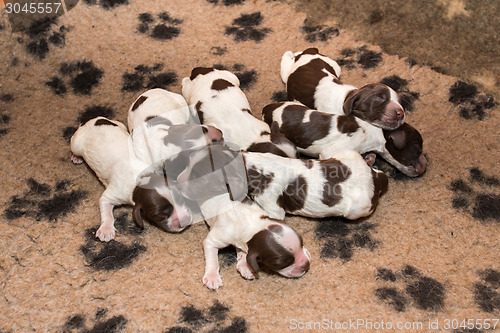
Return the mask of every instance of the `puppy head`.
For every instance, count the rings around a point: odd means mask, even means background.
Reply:
[[[403,108],[400,103],[396,92],[386,85],[378,83],[366,85],[349,93],[344,102],[343,108],[346,115],[352,114],[365,121],[383,129],[389,130],[396,129],[404,123],[405,114]]]
[[[233,150],[226,146],[222,145],[211,145],[195,150],[189,157],[188,165],[183,172],[181,172],[177,178],[177,185],[186,198],[196,201],[200,203],[220,195],[228,193],[231,200],[236,201],[240,201],[244,199],[248,190],[247,186],[245,165],[240,151]]]
[[[423,141],[419,132],[409,124],[405,123],[395,130],[390,131],[384,130],[383,133],[386,140],[385,148],[390,155],[395,161],[395,166],[403,173],[411,177],[419,176],[425,172],[427,165],[427,161],[422,152],[423,150]]]
[[[247,151],[252,152],[267,153],[271,153],[279,156],[291,158],[298,158],[299,154],[295,145],[284,135],[280,133],[280,128],[278,122],[273,121],[270,128],[272,132],[264,132],[260,135],[264,137],[269,136],[269,141],[258,142],[251,145],[247,148]]]
[[[280,274],[287,277],[298,278],[305,274],[309,269],[311,256],[307,249],[303,247],[303,241],[301,236],[291,227],[276,220],[276,223],[272,223],[265,229],[255,234],[248,243],[247,263],[255,275],[263,268]]]

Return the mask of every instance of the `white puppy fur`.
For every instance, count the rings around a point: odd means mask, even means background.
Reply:
[[[184,78],[182,82],[182,93],[189,105],[193,114],[198,116],[201,123],[212,125],[222,130],[225,141],[235,144],[243,150],[265,151],[294,158],[297,154],[294,145],[283,136],[272,131],[269,125],[253,116],[247,99],[240,87],[239,78],[229,71],[198,67],[193,70],[190,77]]]
[[[306,160],[290,159],[270,154],[246,152],[244,156],[248,175],[249,196],[256,202],[273,218],[284,219],[286,213],[317,218],[332,216],[343,216],[352,220],[370,215],[374,210],[378,202],[380,195],[386,191],[388,182],[387,176],[383,172],[372,170],[359,153],[351,150],[345,150],[336,152],[335,158],[320,160]]]
[[[136,158],[129,146],[129,134],[126,128],[122,123],[101,117],[97,117],[89,120],[80,126],[71,139],[72,162],[80,165],[84,160],[94,172],[106,188],[99,200],[99,207],[101,214],[101,224],[95,235],[102,241],[108,242],[115,237],[113,210],[114,206],[127,204],[134,205],[133,194],[139,180],[148,181],[140,177],[149,166]],[[185,220],[187,213],[175,208],[164,225],[176,232],[181,230],[188,225],[180,226],[180,219]],[[155,184],[154,197],[163,196],[166,200],[167,205],[172,202],[170,191],[161,184]]]

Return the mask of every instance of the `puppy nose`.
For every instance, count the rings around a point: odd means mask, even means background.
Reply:
[[[403,119],[404,115],[404,111],[401,109],[396,109],[395,112],[396,118],[399,120]]]

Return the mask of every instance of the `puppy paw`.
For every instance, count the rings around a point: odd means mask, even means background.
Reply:
[[[71,157],[71,161],[75,164],[82,164],[83,162],[83,158],[75,155],[72,155]]]
[[[255,279],[255,277],[254,275],[248,266],[249,265],[245,262],[238,262],[237,267],[236,267],[241,276],[246,279],[249,280]]]
[[[105,225],[101,225],[99,229],[98,229],[96,233],[96,237],[100,239],[101,241],[108,242],[113,239],[114,239],[116,230],[114,226]]]
[[[203,278],[203,284],[209,288],[210,289],[215,289],[213,290],[220,288],[222,285],[222,281],[220,275],[216,272],[212,272],[214,273],[205,273],[204,277]]]

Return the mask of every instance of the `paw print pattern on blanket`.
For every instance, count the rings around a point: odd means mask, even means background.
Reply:
[[[410,304],[419,309],[429,311],[440,311],[444,308],[445,293],[445,289],[444,285],[432,278],[424,276],[413,266],[407,265],[399,272],[393,272],[392,270],[384,268],[379,268],[375,278],[383,285],[375,290],[375,295],[398,312],[404,312]]]
[[[241,317],[229,317],[230,308],[225,305],[216,301],[215,301],[213,305],[204,309],[199,309],[192,305],[189,305],[182,307],[179,320],[180,324],[176,326],[166,329],[164,333],[177,333],[212,332],[243,333],[248,332],[248,326],[246,320]]]
[[[339,29],[324,25],[311,26],[305,25],[302,27],[302,31],[305,35],[305,40],[311,43],[315,43],[319,41],[325,42],[339,35],[340,33]]]
[[[500,195],[497,194],[500,187],[500,180],[495,177],[485,175],[479,168],[474,167],[469,169],[469,179],[466,181],[462,179],[457,179],[451,182],[450,188],[455,194],[452,200],[452,207],[463,210],[475,218],[482,221],[493,221],[500,222]]]
[[[158,40],[170,40],[178,36],[181,32],[179,26],[183,21],[178,19],[172,18],[167,12],[163,12],[158,14],[156,20],[151,13],[141,13],[138,18],[140,23],[137,28],[138,32],[144,34],[148,34],[152,38]],[[158,19],[161,23],[156,24]],[[150,26],[155,25],[152,27]]]
[[[84,0],[84,3],[88,5],[98,5],[107,10],[113,9],[114,7],[122,5],[128,5],[130,1],[126,0]]]
[[[414,105],[415,100],[419,99],[420,95],[418,92],[410,91],[408,87],[409,82],[406,80],[396,75],[391,75],[393,76],[386,77],[381,80],[380,83],[384,84],[390,87],[399,94],[400,101],[401,105],[402,105],[405,111],[413,111]]]
[[[66,179],[59,181],[53,186],[39,182],[32,178],[27,179],[28,189],[21,195],[17,195],[12,197],[9,205],[4,212],[4,216],[9,220],[14,220],[25,216],[33,218],[38,221],[45,219],[52,222],[56,221],[60,218],[65,217],[68,213],[73,212],[83,199],[87,197],[87,192],[79,189],[74,189],[70,181]]]
[[[246,1],[244,0],[207,0],[208,2],[216,5],[220,3],[219,2],[223,5],[227,7],[235,5],[240,5],[244,3]]]
[[[490,94],[479,93],[477,87],[473,85],[470,85],[462,81],[458,81],[449,89],[449,101],[459,108],[459,115],[465,119],[471,119],[484,120],[487,114],[486,110],[491,109],[498,105],[498,104]]]
[[[254,69],[247,70],[243,64],[235,64],[231,67],[227,67],[221,64],[214,64],[213,67],[220,70],[226,70],[230,71],[235,74],[238,78],[240,82],[240,87],[242,90],[246,90],[253,86],[257,82],[258,74]]]
[[[66,127],[63,131],[63,136],[69,144],[71,138],[78,128],[81,122],[85,119],[89,119],[94,118],[100,116],[105,117],[112,120],[115,116],[115,111],[108,106],[95,105],[97,106],[93,106],[87,107],[84,111],[80,112],[79,118],[75,121],[75,126],[70,126]]]
[[[236,42],[251,41],[259,42],[263,40],[272,30],[269,28],[262,28],[258,27],[262,24],[263,18],[261,12],[257,12],[250,14],[243,14],[239,17],[233,20],[232,26],[226,27],[225,32],[226,35],[232,35]]]
[[[360,65],[364,69],[369,69],[374,68],[379,66],[383,60],[382,53],[376,52],[368,49],[367,46],[362,46],[361,48],[355,49],[348,48],[341,50],[342,57],[336,60],[339,65],[348,69],[352,69],[356,68],[356,64]]]
[[[5,135],[9,132],[9,128],[8,126],[10,122],[11,118],[7,113],[5,113],[4,107],[9,103],[13,102],[14,98],[12,94],[5,93],[5,94],[0,95],[0,100],[3,104],[5,106],[0,107],[0,138]]]
[[[481,280],[474,285],[474,299],[478,305],[483,311],[491,313],[500,311],[500,272],[492,269],[489,269],[479,272],[479,275]]]
[[[121,332],[125,328],[128,321],[123,315],[119,315],[106,319],[109,309],[101,308],[96,311],[95,317],[88,319],[85,316],[80,314],[73,315],[69,317],[63,327],[63,332],[68,333],[99,333],[97,332],[116,333]],[[90,322],[91,327],[88,326],[88,322]]]
[[[120,236],[117,240],[112,240],[109,242],[102,242],[96,238],[96,234],[98,227],[93,227],[86,230],[85,235],[86,242],[80,249],[89,267],[97,271],[108,271],[121,269],[130,265],[139,255],[147,250],[140,242],[140,237],[138,241],[137,235],[141,234],[142,230],[137,227],[130,218],[128,213],[124,212],[116,216],[115,222],[115,226]],[[125,241],[132,239],[129,244],[125,244],[121,240]]]
[[[102,70],[96,67],[92,61],[82,60],[69,63],[64,63],[60,66],[59,75],[52,76],[51,80],[46,82],[46,85],[52,88],[53,92],[58,95],[65,95],[68,90],[66,84],[67,82],[72,89],[74,94],[79,95],[90,95],[93,88],[95,88],[100,82],[104,74]]]
[[[44,17],[32,23],[25,32],[29,40],[26,45],[26,51],[37,59],[42,60],[46,58],[50,50],[50,46],[65,47],[66,34],[69,30],[64,26],[57,27],[57,17]],[[22,42],[22,37],[19,41]]]
[[[335,218],[328,220],[322,220],[318,222],[315,233],[317,238],[322,242],[320,257],[324,259],[338,258],[345,262],[350,261],[354,254],[355,248],[366,248],[372,251],[377,247],[377,241],[372,238],[372,233],[376,226],[374,223],[366,222],[356,224],[347,222],[348,220],[341,218]]]
[[[172,71],[163,71],[164,65],[159,63],[152,66],[148,66],[143,64],[137,65],[132,73],[126,72],[123,77],[122,91],[137,92],[143,92],[143,91],[155,88],[160,88],[165,89],[173,84],[177,83],[178,77],[176,73]]]

